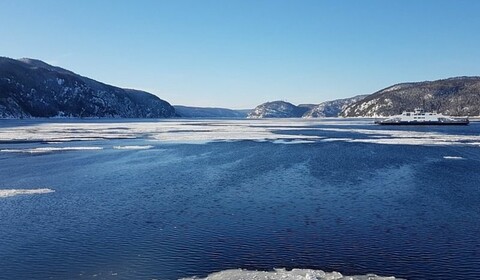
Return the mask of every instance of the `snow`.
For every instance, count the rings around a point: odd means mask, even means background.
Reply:
[[[384,103],[383,107],[387,107],[391,108],[393,107],[393,103],[391,99],[387,98],[384,100],[385,105]]]
[[[55,192],[53,189],[47,188],[40,188],[38,189],[0,189],[0,198],[11,197],[11,196],[22,195],[41,194],[45,194]]]
[[[402,87],[400,85],[396,85],[394,86],[393,86],[383,90],[382,91],[382,92],[386,93],[384,92],[389,92],[401,89]]]
[[[355,108],[356,112],[358,110],[363,111],[365,110],[372,105],[373,105],[377,104],[378,100],[379,99],[373,99],[367,102],[361,103],[359,107],[356,110]]]
[[[183,278],[182,280],[225,280],[386,280],[401,279],[399,278],[378,276],[374,274],[351,276],[345,276],[338,272],[325,272],[321,270],[299,269],[295,269],[291,270],[279,269],[270,272],[262,271],[253,271],[238,269],[231,269],[211,274],[205,278]]]

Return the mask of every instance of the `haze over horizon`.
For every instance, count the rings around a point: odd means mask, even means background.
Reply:
[[[292,1],[252,1],[189,0],[169,1],[68,1],[0,0],[0,35],[3,39],[0,48],[0,56],[38,59],[112,85],[149,91],[172,104],[205,107],[220,107],[240,109],[252,108],[266,101],[283,100],[295,103],[313,103],[371,93],[396,83],[441,79],[458,76],[480,76],[480,37],[475,35],[480,25],[478,14],[480,1],[469,0],[457,1],[414,0],[396,1]]]

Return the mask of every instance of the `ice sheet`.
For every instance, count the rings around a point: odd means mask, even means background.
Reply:
[[[174,143],[206,143],[214,141],[259,140],[296,139],[306,140],[310,139],[315,140],[318,136],[303,136],[288,134],[275,133],[276,130],[291,130],[312,125],[312,121],[278,120],[263,120],[255,121],[247,120],[221,121],[216,120],[212,121],[171,121],[149,122],[103,123],[88,122],[74,123],[43,123],[22,127],[7,127],[0,130],[0,141],[20,142],[25,141],[56,142],[83,141],[109,139],[125,139],[146,138],[160,142]]]
[[[116,122],[96,122],[92,121],[59,123],[52,122],[33,124],[26,126],[3,127],[0,131],[0,142],[37,142],[54,143],[74,141],[84,141],[118,139],[138,139],[142,138],[161,143],[178,143],[201,144],[217,141],[239,141],[243,140],[260,141],[267,141],[284,144],[297,144],[317,142],[328,142],[337,141],[341,142],[364,143],[396,145],[459,145],[480,146],[480,135],[465,135],[427,131],[380,129],[372,125],[372,129],[364,128],[372,123],[368,121],[353,121],[337,120],[331,121],[319,120],[273,119],[261,120],[173,120],[153,122],[146,121],[120,123]],[[336,137],[330,132],[337,132],[343,136]],[[303,134],[302,130],[309,131],[310,133]],[[33,150],[32,152],[42,152],[42,150]]]

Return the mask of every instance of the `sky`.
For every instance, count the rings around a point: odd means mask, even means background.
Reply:
[[[330,0],[135,0],[0,0],[0,56],[15,58],[30,57],[68,69],[82,75],[116,86],[146,90],[173,104],[196,106],[248,109],[267,101],[282,100],[296,104],[303,103],[317,104],[323,101],[371,93],[397,83],[430,80],[459,76],[480,76],[480,0]]]

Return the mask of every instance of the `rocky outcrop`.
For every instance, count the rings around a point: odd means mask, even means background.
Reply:
[[[124,89],[102,83],[76,74],[68,70],[53,66],[38,60],[28,59],[17,60],[8,58],[0,57],[0,118],[60,117],[83,117],[136,118],[162,118],[175,116],[175,109],[167,102],[150,93],[131,89]]]

